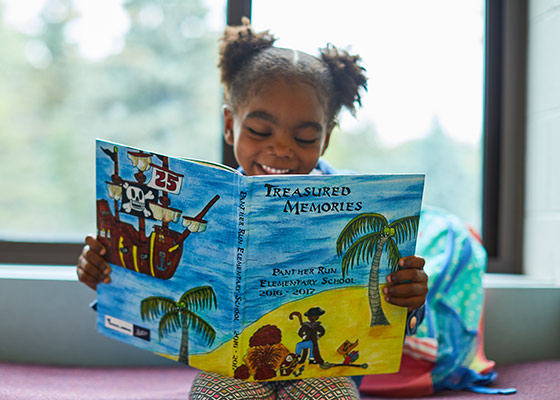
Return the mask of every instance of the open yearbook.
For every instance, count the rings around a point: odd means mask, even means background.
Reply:
[[[277,380],[324,376],[361,375],[397,372],[400,364],[407,310],[386,303],[382,292],[387,274],[397,269],[397,259],[414,254],[424,185],[424,175],[285,175],[247,176],[222,165],[173,157],[98,140],[96,146],[97,235],[108,251],[106,257],[112,268],[111,283],[98,285],[98,312],[97,327],[100,333],[200,369],[247,380]]]

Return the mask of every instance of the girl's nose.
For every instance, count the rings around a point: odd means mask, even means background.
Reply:
[[[273,138],[270,144],[270,150],[271,154],[279,158],[290,158],[293,154],[292,148],[292,144],[290,138],[286,137],[283,135],[278,135],[277,137]]]

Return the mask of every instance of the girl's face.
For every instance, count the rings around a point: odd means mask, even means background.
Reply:
[[[315,90],[311,86],[301,83],[289,83],[281,78],[262,85],[258,91],[245,103],[238,106],[236,113],[224,107],[224,134],[226,142],[234,147],[235,158],[248,175],[291,174],[308,174],[317,164],[318,159],[324,152],[328,144],[332,127],[328,126],[327,116]]]

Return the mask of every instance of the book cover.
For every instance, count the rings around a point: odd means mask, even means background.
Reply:
[[[397,269],[397,259],[414,254],[424,185],[424,174],[369,175],[292,175],[244,176],[232,169],[218,164],[172,157],[99,140],[96,145],[97,235],[108,251],[106,257],[112,268],[111,283],[98,285],[98,332],[108,336],[200,369],[248,380],[264,381],[324,376],[359,375],[397,372],[400,364],[407,310],[385,302],[382,292],[387,274]]]

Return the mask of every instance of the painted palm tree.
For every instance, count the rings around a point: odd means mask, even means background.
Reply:
[[[161,339],[180,328],[182,329],[182,335],[178,361],[188,365],[188,334],[190,329],[201,335],[208,345],[212,344],[215,338],[216,333],[212,326],[194,312],[201,310],[214,308],[218,307],[215,293],[210,286],[204,286],[191,289],[185,292],[178,301],[166,297],[154,296],[143,299],[140,306],[142,319],[148,321],[160,318],[158,331],[160,340]]]
[[[371,266],[368,287],[368,293],[371,316],[370,326],[385,325],[390,324],[385,315],[381,306],[381,300],[379,292],[379,270],[381,257],[384,251],[387,251],[389,269],[392,273],[398,269],[398,261],[401,256],[397,245],[416,236],[418,230],[419,216],[410,216],[401,218],[391,223],[382,215],[377,213],[364,213],[352,219],[341,232],[337,241],[337,253],[340,257],[344,253],[342,261],[342,272],[343,278],[353,266],[362,263],[371,262]]]

